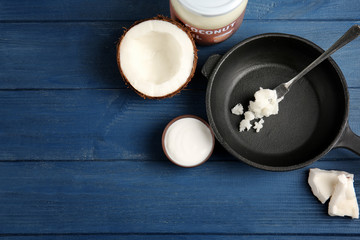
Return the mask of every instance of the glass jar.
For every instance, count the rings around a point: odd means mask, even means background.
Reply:
[[[174,0],[170,0],[170,12],[172,18],[181,22],[189,27],[196,42],[196,43],[204,45],[209,45],[221,42],[233,35],[240,26],[243,20],[248,0]]]

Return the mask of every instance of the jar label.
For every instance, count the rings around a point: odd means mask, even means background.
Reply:
[[[242,13],[236,20],[225,26],[220,28],[214,29],[202,29],[192,26],[191,24],[184,21],[179,17],[172,5],[171,3],[170,5],[170,11],[172,19],[176,20],[181,22],[191,30],[191,33],[196,42],[203,45],[209,45],[221,42],[233,35],[240,26],[243,20],[245,12],[245,9]]]

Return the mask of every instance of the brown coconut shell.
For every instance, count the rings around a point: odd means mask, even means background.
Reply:
[[[116,47],[117,55],[117,62],[120,73],[126,85],[131,88],[140,96],[145,99],[162,99],[172,97],[177,94],[188,85],[188,84],[193,77],[195,73],[198,58],[196,45],[191,33],[190,29],[185,26],[182,24],[170,18],[160,15],[157,16],[152,18],[151,18],[140,20],[135,22],[129,29],[125,29],[124,33],[123,34],[119,39],[117,43],[117,49]],[[168,22],[175,25],[180,29],[184,31],[188,36],[192,43],[194,51],[194,55],[193,66],[192,70],[186,82],[175,91],[166,95],[157,97],[149,96],[145,94],[144,94],[133,87],[130,82],[126,77],[121,68],[120,59],[120,51],[119,51],[121,43],[126,34],[132,27],[136,26],[136,25],[149,20],[159,20]]]

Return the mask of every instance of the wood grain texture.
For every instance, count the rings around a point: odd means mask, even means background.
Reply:
[[[1,118],[0,122],[1,134],[0,154],[2,159],[23,160],[35,159],[40,160],[74,160],[97,159],[141,159],[158,158],[161,151],[161,133],[168,121],[179,115],[186,114],[195,114],[205,118],[205,91],[185,91],[173,98],[160,101],[154,100],[144,100],[129,89],[121,90],[75,90],[69,91],[65,90],[39,91],[6,91],[0,92]]]
[[[194,114],[206,119],[205,104],[205,90],[186,90],[172,98],[163,100],[144,100],[129,89],[121,89],[119,90],[53,90],[31,91],[0,91],[0,137],[0,160],[111,160],[134,159],[142,160],[161,159],[165,158],[161,146],[161,135],[164,127],[171,119],[184,114]],[[360,135],[360,113],[359,109],[360,89],[350,89],[351,98],[350,119],[350,125],[356,133]],[[332,151],[325,157],[329,158],[351,158],[355,156],[346,150],[341,149]],[[233,159],[218,143],[212,159]]]
[[[160,141],[163,128],[173,118],[183,114],[194,114],[206,119],[205,104],[205,92],[207,81],[199,72],[207,57],[215,53],[223,54],[237,43],[256,34],[278,32],[294,34],[308,39],[326,49],[353,24],[360,24],[360,0],[303,1],[299,0],[249,0],[244,22],[235,35],[225,42],[209,47],[199,47],[199,63],[195,77],[184,91],[172,98],[163,100],[143,100],[124,85],[117,68],[115,56],[115,43],[123,32],[123,27],[128,27],[136,20],[152,17],[160,14],[169,15],[169,0],[154,1],[132,0],[82,1],[78,0],[30,1],[23,0],[13,1],[0,0],[0,239],[110,239],[208,239],[247,239],[251,240],[270,239],[284,240],[317,239],[360,239],[359,220],[327,216],[327,205],[323,205],[313,196],[307,183],[308,168],[282,173],[259,170],[237,161],[217,143],[213,155],[208,162],[196,168],[186,169],[175,166],[167,160],[162,152]],[[356,40],[333,55],[344,74],[350,88],[350,127],[360,136],[360,70],[359,66],[360,40]],[[359,176],[360,168],[359,156],[343,149],[335,149],[310,167],[343,170],[355,173],[355,188],[358,195],[360,190]]]
[[[20,164],[16,162],[0,162],[0,203],[1,207],[0,234],[64,234],[75,233],[79,234],[116,233],[168,233],[179,234],[186,233],[251,235],[252,234],[326,234],[348,234],[360,237],[359,220],[352,220],[348,218],[333,217],[327,216],[327,205],[322,205],[312,194],[307,182],[308,169],[278,173],[259,170],[234,161],[210,162],[193,169],[183,169],[163,160],[159,161],[119,161],[101,162],[97,161],[75,162],[24,162]],[[356,173],[360,172],[360,161],[352,159],[342,161],[329,161],[319,162],[312,166],[327,169],[339,169]],[[359,181],[355,178],[355,188],[359,189]]]
[[[137,20],[143,18],[152,17],[158,14],[169,15],[169,0],[154,1],[136,0],[108,0],[104,2],[93,0],[89,1],[79,0],[72,1],[68,0],[64,1],[58,0],[49,2],[45,0],[33,1],[20,0],[18,1],[3,1],[0,5],[0,21],[110,21]],[[248,4],[245,19],[293,19],[297,20],[308,19],[359,20],[360,4],[358,0],[344,0],[340,1],[332,0],[328,1],[316,0],[310,1],[288,0],[251,0]]]
[[[225,240],[265,240],[263,239],[270,240],[317,240],[321,238],[325,238],[328,240],[355,240],[359,238],[358,235],[344,234],[319,235],[291,234],[283,234],[285,235],[277,234],[247,234],[200,234],[176,234],[167,233],[163,234],[65,234],[61,234],[21,235],[4,235],[0,235],[0,239],[5,239],[12,240],[16,239],[21,240],[42,240],[46,239],[61,240],[94,240],[98,239],[107,240],[137,240],[141,239],[148,240],[214,240],[220,239]]]
[[[133,22],[97,23],[4,23],[0,24],[0,80],[0,89],[32,89],[81,88],[125,88],[116,64],[116,42],[123,32],[123,27],[129,27]],[[236,34],[223,43],[208,47],[199,47],[199,63],[195,77],[188,88],[199,89],[206,89],[206,79],[201,75],[200,70],[206,59],[214,53],[224,54],[236,44],[244,39],[258,34],[272,32],[279,32],[297,35],[308,39],[321,47],[326,49],[352,25],[360,22],[303,22],[281,21],[246,21]],[[358,65],[358,57],[360,53],[360,40],[356,40],[335,53],[333,57],[344,73],[350,87],[360,87],[360,69]]]

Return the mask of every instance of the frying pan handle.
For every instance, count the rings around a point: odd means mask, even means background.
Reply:
[[[207,78],[209,78],[215,66],[218,62],[222,56],[223,55],[217,54],[213,54],[215,55],[211,55],[206,61],[203,67],[202,68],[201,73]]]
[[[335,147],[339,147],[346,148],[350,150],[359,155],[360,155],[360,136],[356,135],[350,128],[348,123],[347,123],[343,133],[339,140],[335,145]]]

